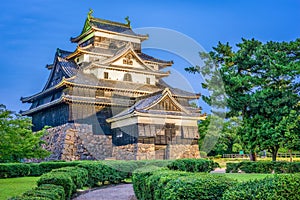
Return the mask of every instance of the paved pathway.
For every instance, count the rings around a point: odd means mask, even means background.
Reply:
[[[226,169],[224,168],[216,168],[215,170],[210,172],[211,173],[225,173],[226,171]]]
[[[136,200],[134,193],[132,184],[119,184],[121,185],[110,186],[103,188],[87,192],[73,199],[74,200]]]
[[[102,188],[90,191],[86,193],[82,194],[72,200],[136,200],[134,193],[132,184],[118,184],[120,185],[115,185]],[[225,173],[225,168],[217,168],[213,171],[209,173]]]

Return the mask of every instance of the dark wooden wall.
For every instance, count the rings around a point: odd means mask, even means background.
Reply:
[[[61,104],[56,106],[43,110],[32,115],[33,131],[37,131],[42,129],[45,126],[49,126],[53,127],[58,126],[63,124],[68,123],[69,115],[69,106],[66,104]]]

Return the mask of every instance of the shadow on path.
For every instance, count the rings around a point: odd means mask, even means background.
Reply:
[[[108,187],[95,190],[94,190],[78,196],[72,200],[136,200],[134,193],[132,184],[120,184],[118,185],[110,186]]]

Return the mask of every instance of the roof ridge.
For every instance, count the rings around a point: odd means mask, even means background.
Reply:
[[[119,22],[117,22],[109,20],[98,18],[92,17],[91,16],[90,21],[94,21],[110,25],[113,25],[122,27],[129,28],[131,29],[130,24],[127,23],[127,24]]]

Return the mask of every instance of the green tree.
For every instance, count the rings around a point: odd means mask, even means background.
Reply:
[[[288,131],[290,127],[295,127],[299,122],[299,104],[299,79],[297,82],[297,77],[300,73],[300,39],[289,42],[268,42],[264,44],[259,41],[253,39],[249,40],[243,39],[241,43],[237,44],[237,50],[233,51],[231,45],[220,43],[210,52],[204,56],[200,55],[202,58],[206,59],[205,64],[202,68],[196,66],[186,69],[194,73],[198,72],[210,75],[210,82],[217,80],[215,71],[218,71],[223,81],[226,94],[225,96],[228,110],[227,117],[236,116],[241,116],[242,120],[240,135],[244,146],[250,151],[251,159],[255,161],[255,151],[266,149],[271,152],[273,161],[275,161],[279,147],[288,143],[293,144],[292,139],[300,135],[294,131]],[[208,102],[214,99],[223,99],[219,89],[211,90],[212,95],[206,98]],[[211,66],[215,63],[215,69]]]
[[[239,118],[233,117],[227,120],[221,119],[214,115],[208,115],[206,119],[200,122],[198,126],[199,136],[199,147],[201,151],[205,151],[209,153],[209,155],[219,155],[236,152],[236,149],[233,148],[236,147],[239,149],[237,151],[241,150],[241,145],[240,140],[238,134],[239,127],[241,122]],[[211,119],[215,118],[216,123],[211,124]],[[206,150],[209,148],[210,152]],[[221,124],[223,126],[217,126]]]
[[[0,105],[0,162],[19,162],[25,158],[44,158],[49,155],[49,152],[43,149],[41,146],[43,142],[40,138],[42,137],[45,131],[41,131],[34,133],[31,130],[31,126],[32,126],[30,118],[23,117],[8,110],[6,108],[4,105]]]

